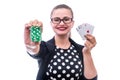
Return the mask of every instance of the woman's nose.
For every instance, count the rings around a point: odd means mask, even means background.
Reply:
[[[62,21],[61,20],[59,24],[61,25],[66,24]]]

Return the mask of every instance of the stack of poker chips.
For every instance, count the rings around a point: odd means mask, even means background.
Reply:
[[[40,42],[41,40],[41,36],[42,32],[40,26],[31,26],[30,31],[30,37],[32,42]]]

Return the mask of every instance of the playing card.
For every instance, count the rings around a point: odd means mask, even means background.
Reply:
[[[77,27],[79,28],[76,28],[77,31],[84,41],[84,38],[85,40],[83,28],[80,24],[80,26]]]
[[[77,32],[79,33],[83,40],[85,40],[85,35],[88,34],[92,34],[94,29],[94,26],[87,23],[85,23],[83,24],[78,26],[78,28],[76,28]]]
[[[93,32],[94,26],[91,25],[87,23],[83,24],[82,28],[83,26],[84,35],[88,34],[92,34]]]

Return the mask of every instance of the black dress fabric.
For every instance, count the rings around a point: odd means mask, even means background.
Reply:
[[[52,58],[49,64],[48,63],[48,68],[46,72],[46,75],[45,75],[47,78],[47,80],[79,80],[79,79],[82,74],[82,68],[83,66],[81,60],[78,55],[79,54],[73,45],[72,45],[67,49],[61,49],[63,48],[56,47],[55,52],[56,50],[56,55],[53,56],[53,60]]]

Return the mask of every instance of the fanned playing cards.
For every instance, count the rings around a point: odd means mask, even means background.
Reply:
[[[85,39],[85,35],[88,34],[92,34],[94,29],[94,26],[87,23],[85,23],[83,24],[78,26],[76,29],[80,36],[81,36],[84,41]]]

